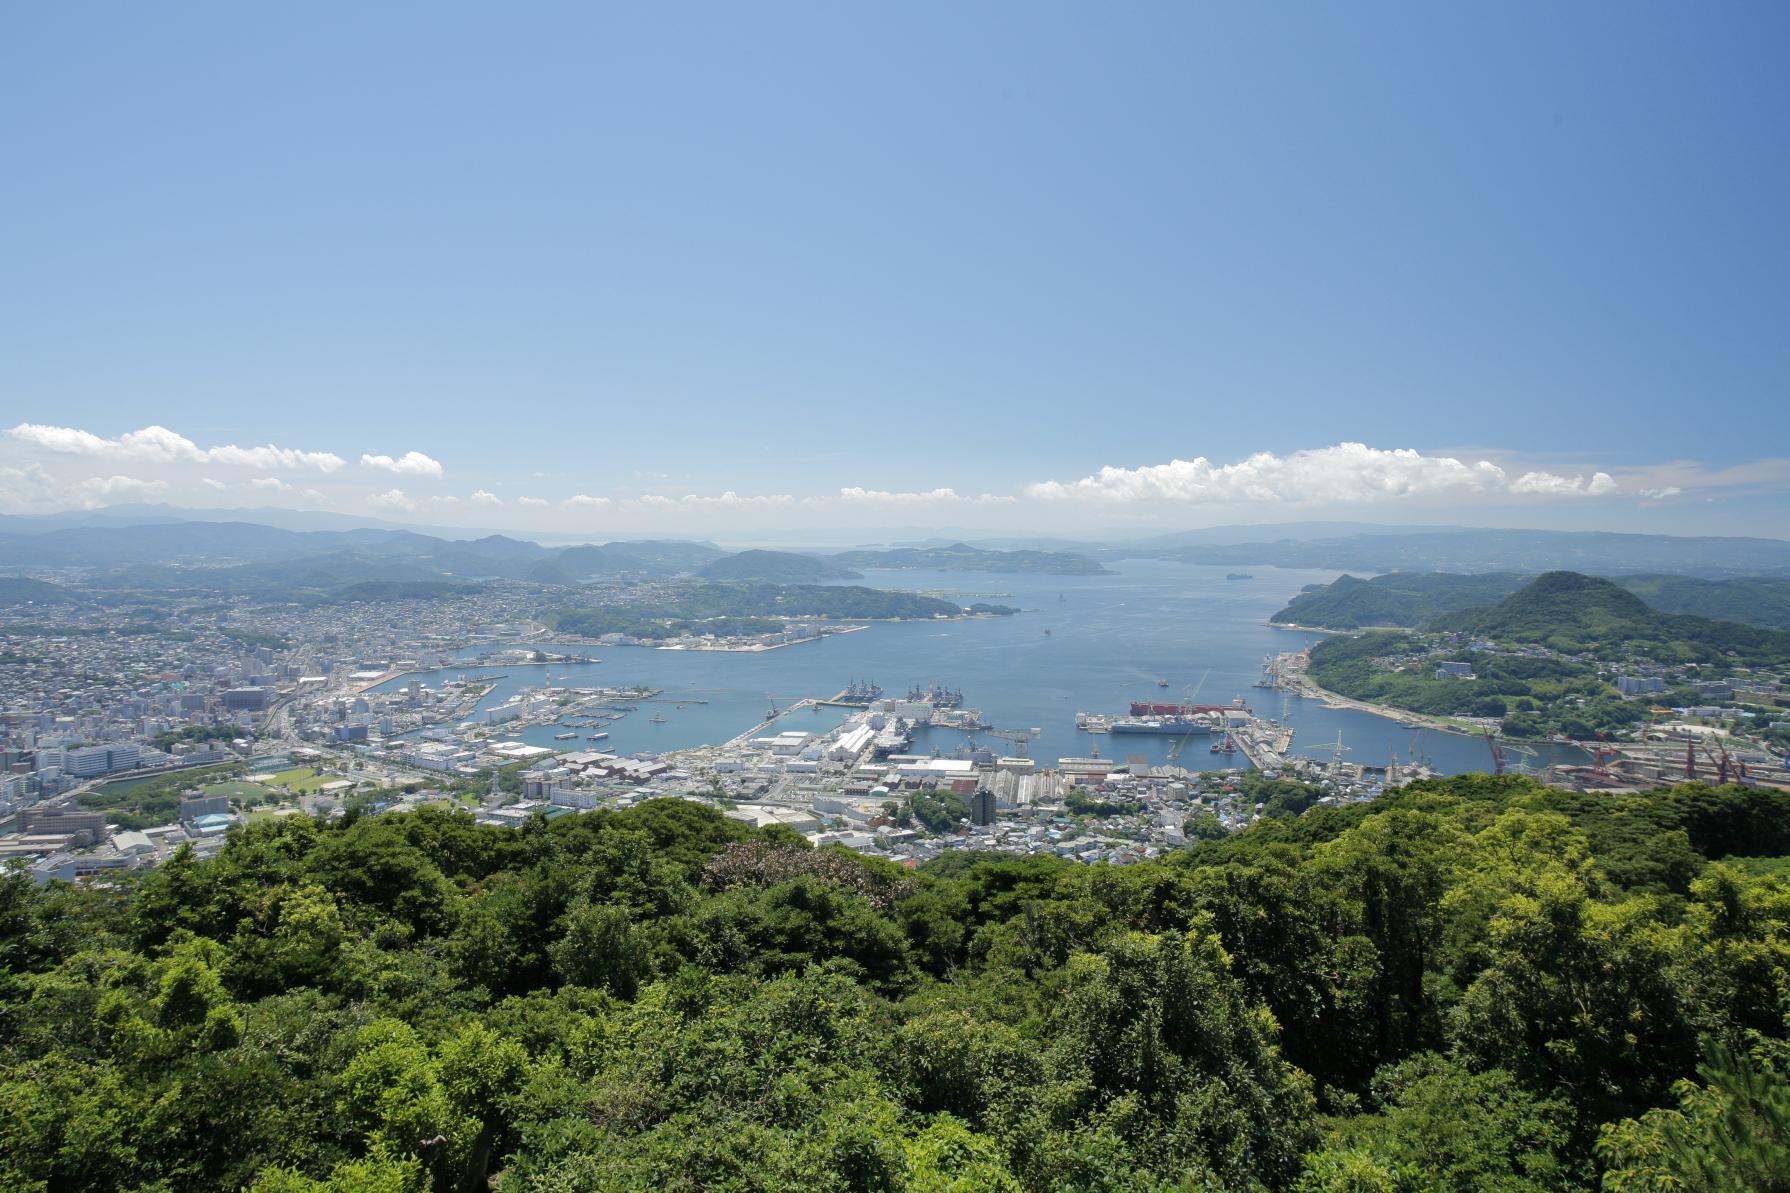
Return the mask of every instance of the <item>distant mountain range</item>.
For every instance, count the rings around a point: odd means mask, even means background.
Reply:
[[[841,552],[727,551],[713,543],[647,539],[553,547],[496,533],[467,539],[426,534],[392,524],[303,529],[246,521],[218,521],[162,506],[122,506],[71,514],[0,518],[0,567],[11,569],[87,569],[93,586],[189,588],[203,568],[205,585],[218,591],[331,593],[360,581],[519,580],[569,586],[610,579],[702,575],[706,578],[802,583],[849,579],[855,571],[890,569],[1083,575],[1102,573],[1103,563],[1133,558],[1160,558],[1222,567],[1275,566],[1386,573],[1452,573],[1486,578],[1470,590],[1457,581],[1381,580],[1320,618],[1307,609],[1296,620],[1329,625],[1409,624],[1513,590],[1522,576],[1555,569],[1635,579],[1634,589],[1664,612],[1701,612],[1778,625],[1783,619],[1783,596],[1768,583],[1711,590],[1692,581],[1790,577],[1790,542],[1775,539],[1706,537],[1311,522],[1259,527],[1218,527],[1112,544],[1052,539],[998,546],[957,541]],[[293,519],[365,522],[370,520],[287,512]]]
[[[1086,556],[1073,553],[1032,549],[992,550],[957,542],[941,547],[846,551],[828,557],[836,564],[857,568],[882,569],[910,569],[1070,575],[1104,574],[1109,570]]]
[[[1348,574],[1328,585],[1315,586],[1293,598],[1287,606],[1272,616],[1272,622],[1336,629],[1425,627],[1450,613],[1493,605],[1528,586],[1535,576],[1506,573],[1470,574],[1403,572],[1363,580]],[[1661,575],[1633,575],[1612,577],[1612,582],[1658,612],[1724,620],[1771,629],[1790,630],[1790,577],[1751,577],[1717,580]]]
[[[248,523],[200,521],[144,521],[124,524],[46,525],[43,520],[0,520],[0,563],[15,568],[87,570],[86,586],[98,589],[181,589],[199,586],[214,592],[299,599],[333,598],[350,586],[366,584],[416,585],[428,581],[517,580],[556,585],[577,585],[600,580],[687,576],[734,581],[802,583],[858,578],[853,566],[1089,575],[1106,570],[1086,557],[1034,550],[1004,552],[956,545],[932,550],[863,551],[831,556],[757,550],[729,553],[710,543],[650,540],[549,547],[501,535],[453,541],[400,529],[293,530]]]
[[[798,553],[755,549],[721,557],[701,568],[697,574],[706,579],[765,581],[784,583],[811,583],[831,579],[861,579],[861,574],[828,558]]]
[[[1568,569],[1590,574],[1665,573],[1699,576],[1790,574],[1790,541],[1763,538],[1691,537],[1604,532],[1480,529],[1382,530],[1336,537],[1187,545],[1113,544],[1090,552],[1097,559],[1151,557],[1218,566],[1255,565],[1363,571],[1529,572]]]

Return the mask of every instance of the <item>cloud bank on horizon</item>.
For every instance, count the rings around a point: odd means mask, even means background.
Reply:
[[[1226,464],[1200,457],[1132,467],[1107,465],[1077,479],[1027,482],[1010,493],[960,491],[951,487],[910,490],[846,486],[831,492],[754,494],[624,490],[551,494],[514,492],[539,483],[485,477],[469,494],[447,491],[448,468],[420,450],[358,453],[358,468],[337,452],[274,445],[202,447],[186,436],[156,424],[108,438],[79,428],[23,422],[6,430],[0,466],[0,512],[37,513],[153,498],[216,506],[239,494],[269,496],[300,507],[353,514],[476,511],[530,524],[582,525],[594,516],[644,529],[727,515],[847,525],[872,510],[991,518],[1024,523],[1078,508],[1097,519],[1197,509],[1270,508],[1298,510],[1424,505],[1542,507],[1626,499],[1628,504],[1654,504],[1685,495],[1741,490],[1786,492],[1790,462],[1773,460],[1713,472],[1691,463],[1566,471],[1517,466],[1508,457],[1495,460],[1349,442],[1279,454],[1266,450]],[[301,488],[273,473],[310,473],[312,483]]]

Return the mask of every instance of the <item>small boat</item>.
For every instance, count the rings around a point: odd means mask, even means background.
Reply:
[[[606,732],[598,732],[587,736],[586,740],[591,741],[598,741],[607,739],[610,735]]]
[[[1160,688],[1167,688],[1169,685],[1169,681],[1165,678],[1160,678],[1155,681],[1157,686]]]
[[[662,724],[666,722],[666,718],[661,714],[656,713],[651,719],[651,723],[658,724]]]
[[[554,740],[559,741],[569,740],[578,736],[574,733],[568,732],[554,735]]]
[[[1043,635],[1048,637],[1052,636],[1053,631],[1049,628],[1043,629]]]
[[[1226,580],[1233,581],[1248,580],[1254,578],[1252,574],[1240,572],[1227,573]]]

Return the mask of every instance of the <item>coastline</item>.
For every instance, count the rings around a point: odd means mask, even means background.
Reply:
[[[1291,691],[1294,695],[1318,700],[1328,707],[1364,712],[1415,728],[1421,728],[1468,737],[1481,737],[1485,731],[1465,727],[1449,719],[1349,697],[1321,687],[1308,679],[1304,680]],[[1501,730],[1493,736],[1503,737]]]
[[[1485,735],[1486,729],[1467,727],[1455,720],[1346,696],[1318,685],[1302,667],[1282,679],[1282,689],[1296,696],[1317,700],[1327,707],[1363,712],[1407,726],[1471,738]],[[1503,737],[1501,727],[1493,736]]]

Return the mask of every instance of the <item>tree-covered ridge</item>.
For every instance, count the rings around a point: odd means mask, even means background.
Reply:
[[[1543,575],[1491,608],[1464,610],[1433,619],[1430,629],[1459,632],[1503,642],[1534,643],[1566,653],[1606,654],[1616,650],[1647,655],[1662,662],[1717,662],[1732,656],[1741,663],[1781,665],[1790,661],[1790,633],[1687,615],[1661,613],[1611,581],[1570,572],[1551,572]]]
[[[1271,622],[1343,630],[1363,628],[1423,628],[1447,614],[1496,604],[1531,581],[1531,575],[1513,573],[1457,574],[1442,572],[1397,572],[1365,579],[1346,574],[1328,585],[1311,585],[1270,618]],[[1673,575],[1612,576],[1609,581],[1632,593],[1658,612],[1690,615],[1777,630],[1790,630],[1790,578],[1765,576],[1715,580]]]
[[[544,622],[563,632],[587,636],[616,632],[642,637],[664,637],[680,632],[703,632],[699,623],[714,618],[805,618],[878,619],[925,618],[962,615],[964,608],[952,602],[916,594],[849,585],[789,585],[743,582],[704,582],[667,586],[647,602],[555,611],[541,615]]]
[[[0,606],[31,604],[63,603],[79,599],[60,585],[26,577],[0,576]]]
[[[861,575],[847,567],[825,558],[805,554],[770,550],[752,549],[721,557],[701,568],[697,575],[710,579],[771,581],[780,583],[807,582],[828,579],[859,579]]]
[[[243,825],[214,861],[184,857],[113,888],[34,887],[20,875],[0,881],[0,1100],[0,1186],[13,1190],[386,1190],[1297,1190],[1301,1193],[1723,1189],[1731,1173],[1781,1173],[1790,992],[1790,886],[1775,859],[1790,853],[1790,795],[1693,785],[1636,797],[1574,796],[1519,778],[1466,777],[1411,786],[1371,805],[1316,809],[1135,867],[1080,866],[1047,858],[952,854],[913,874],[845,852],[813,852],[785,829],[753,832],[698,804],[669,800],[501,830],[440,809],[323,825],[300,817]]]
[[[1714,580],[1672,575],[1624,576],[1616,581],[1655,609],[1667,613],[1685,614],[1779,630],[1790,630],[1790,578],[1764,576]]]
[[[1646,710],[1620,698],[1610,679],[1627,668],[1685,678],[1685,666],[1715,667],[1718,675],[1743,667],[1778,668],[1790,663],[1790,633],[1655,611],[1613,582],[1568,572],[1546,573],[1492,607],[1454,612],[1433,619],[1425,632],[1373,631],[1317,643],[1309,653],[1309,676],[1321,687],[1348,697],[1435,716],[1497,720],[1512,737],[1543,737],[1559,733],[1578,740],[1632,728]],[[1703,698],[1687,685],[1658,696],[1668,704],[1695,705]],[[1470,679],[1437,672],[1441,662],[1466,662],[1472,669]]]
[[[1472,664],[1474,679],[1441,678],[1436,675],[1437,659],[1455,657],[1458,647],[1440,653],[1427,637],[1399,631],[1372,631],[1358,635],[1329,639],[1315,645],[1310,652],[1308,675],[1322,688],[1355,699],[1440,717],[1500,719],[1510,736],[1543,737],[1556,732],[1581,740],[1631,725],[1638,714],[1634,705],[1619,698],[1594,664],[1567,658],[1459,651],[1459,656]]]
[[[1511,573],[1460,575],[1448,573],[1400,572],[1363,579],[1347,574],[1328,585],[1310,586],[1269,619],[1275,623],[1339,629],[1421,626],[1443,613],[1498,602],[1529,582],[1530,577]]]

